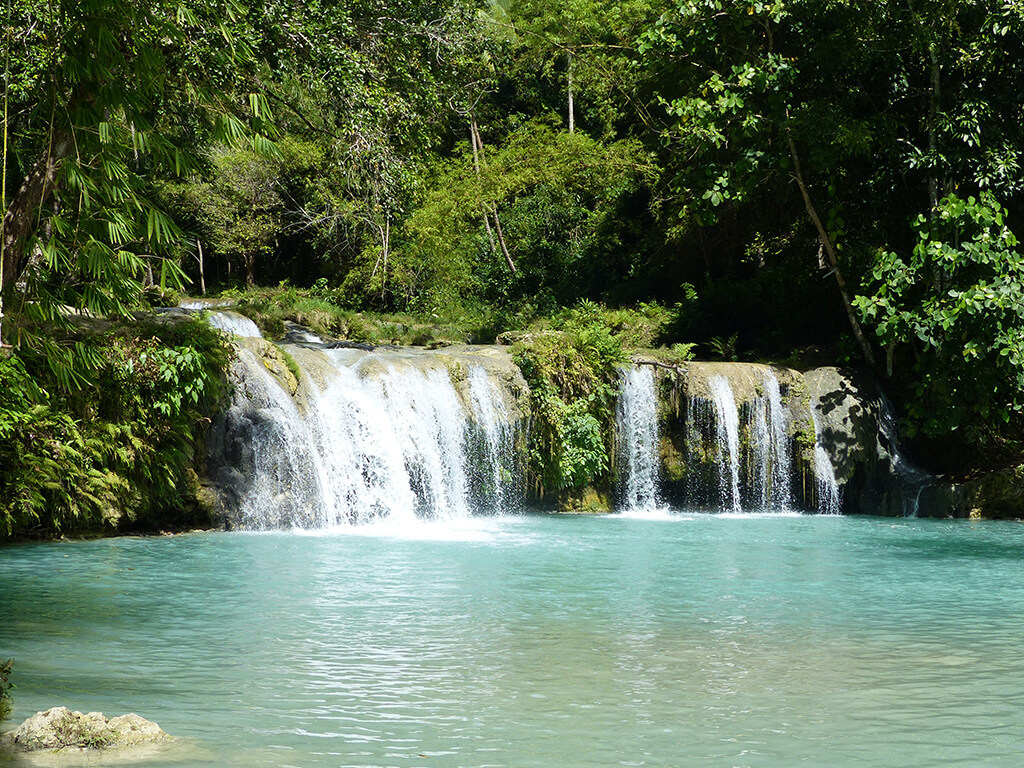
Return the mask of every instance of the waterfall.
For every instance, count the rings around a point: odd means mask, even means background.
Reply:
[[[469,516],[467,465],[465,445],[466,416],[447,371],[434,369],[426,372],[392,368],[377,384],[389,425],[400,436],[405,469],[416,495],[419,514],[445,518],[460,518]]]
[[[686,402],[685,438],[685,499],[688,504],[731,512],[745,510],[763,512],[782,512],[792,509],[793,467],[791,421],[798,418],[787,412],[782,385],[772,369],[758,365],[738,365],[726,376],[718,364],[707,364],[707,368],[690,372],[695,381]]]
[[[728,380],[723,376],[713,376],[708,380],[717,417],[717,446],[723,507],[728,510],[738,513],[741,509],[740,490],[740,461],[739,416],[733,392]]]
[[[315,527],[321,518],[324,481],[323,467],[307,424],[294,401],[249,349],[240,348],[232,374],[236,384],[228,417],[242,425],[230,442],[231,450],[226,459],[235,466],[245,466],[249,469],[245,491],[239,494],[239,515],[247,528]]]
[[[508,508],[507,488],[514,487],[518,476],[513,448],[517,424],[508,410],[500,385],[482,364],[469,363],[462,378],[446,358],[431,357],[431,353],[380,354],[326,349],[293,349],[303,375],[300,390],[294,399],[268,371],[257,353],[243,346],[239,351],[234,399],[225,428],[227,444],[246,447],[231,454],[239,465],[229,476],[238,495],[239,527],[255,529],[290,527],[313,529],[366,523],[378,520],[463,519],[478,510],[501,512]]]
[[[765,395],[764,400],[766,405],[769,441],[768,456],[771,466],[771,487],[765,494],[766,499],[765,507],[779,510],[787,508],[790,504],[790,481],[792,474],[792,467],[779,381],[772,372],[768,371],[765,376]]]
[[[651,511],[659,506],[658,484],[659,442],[655,380],[653,369],[649,367],[634,366],[620,371],[621,392],[617,407],[616,422],[619,439],[619,452],[620,472],[623,478],[622,502],[626,509]]]
[[[822,444],[819,422],[815,408],[811,407],[811,413],[815,434],[814,466],[816,483],[816,507],[821,514],[832,515],[841,514],[841,492],[836,479],[834,467],[830,457]]]
[[[312,393],[307,423],[314,436],[317,453],[322,462],[325,481],[322,485],[319,516],[314,527],[327,527],[355,523],[363,523],[390,517],[414,518],[417,506],[404,465],[404,458],[399,438],[380,398],[373,394],[353,369],[339,363],[336,378],[322,392],[311,382]]]
[[[933,483],[934,478],[907,460],[900,449],[898,431],[895,414],[890,402],[883,394],[880,398],[879,407],[879,424],[884,445],[892,457],[891,469],[899,480],[902,488],[902,497],[900,501],[904,517],[917,518],[919,511],[920,497],[924,488]]]
[[[515,466],[513,423],[509,415],[503,395],[496,383],[481,366],[473,366],[468,376],[470,400],[478,439],[474,442],[480,447],[482,437],[482,455],[477,461],[483,466],[491,468],[490,473],[482,472],[474,475],[477,481],[473,489],[477,502],[490,512],[500,512],[506,509],[510,502],[510,491],[520,491],[510,483],[515,473],[509,471]]]
[[[262,337],[260,330],[252,320],[239,313],[231,311],[211,311],[206,316],[207,322],[213,327],[238,337]]]

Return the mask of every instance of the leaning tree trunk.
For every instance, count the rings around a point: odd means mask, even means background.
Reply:
[[[50,200],[56,187],[62,161],[72,154],[74,144],[71,132],[57,131],[51,135],[46,151],[34,164],[11,201],[3,217],[1,237],[5,256],[3,265],[1,291],[19,279],[28,261],[21,244],[31,232],[36,220],[35,212]]]
[[[826,253],[837,282],[851,327],[863,355],[868,364],[874,367],[875,361],[871,347],[864,334],[853,309],[847,285],[840,269],[834,247],[810,197],[808,190],[804,181],[798,154],[792,136],[787,134],[789,148],[794,168],[793,178],[797,182],[807,211],[818,232],[820,242]]]
[[[513,274],[517,272],[516,266],[512,258],[505,239],[496,205],[492,205],[490,213],[493,217],[499,245],[508,267]],[[474,157],[483,160],[483,145],[478,126],[475,119],[475,116],[471,116],[471,131],[474,142]],[[487,211],[485,206],[485,225],[487,222]],[[477,175],[479,176],[480,170],[479,165],[477,165]],[[490,235],[490,228],[488,224],[488,231]]]

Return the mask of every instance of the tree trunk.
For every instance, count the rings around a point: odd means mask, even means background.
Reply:
[[[54,193],[61,162],[73,153],[74,143],[71,132],[59,131],[52,135],[46,151],[33,165],[4,214],[1,233],[4,258],[0,291],[18,280],[27,262],[27,258],[21,247],[23,241],[31,232],[34,225],[36,211],[47,202]]]
[[[870,366],[874,367],[875,361],[871,347],[864,334],[854,312],[846,283],[838,264],[838,260],[832,243],[813,204],[803,178],[799,158],[794,141],[787,131],[789,148],[794,167],[793,177],[796,181],[800,190],[807,211],[818,232],[820,242],[826,253],[838,285],[851,328],[860,348],[864,358]]]
[[[931,87],[929,97],[929,150],[932,166],[930,170],[929,185],[929,196],[931,209],[930,216],[934,216],[934,212],[937,208],[939,200],[939,182],[936,169],[934,164],[937,153],[937,128],[940,94],[940,69],[938,61],[935,42],[933,40],[929,47],[931,70]]]
[[[197,254],[199,270],[201,295],[205,296],[206,291],[204,273],[204,256],[201,242],[197,237]]]
[[[473,117],[470,122],[471,144],[473,153],[475,173],[479,181],[481,173],[480,160],[480,152],[478,147],[475,117]],[[489,243],[491,252],[495,254],[496,250],[494,235],[490,223],[488,214],[485,208],[483,215],[483,220]]]
[[[494,219],[495,228],[502,253],[510,270],[513,274],[518,271],[508,249],[503,233],[496,205],[490,209]],[[474,157],[478,160],[482,160],[483,150],[482,140],[480,136],[479,129],[474,117],[471,118],[471,130],[474,141]],[[485,224],[490,232],[490,227],[487,221],[487,213],[485,209]],[[479,157],[476,155],[479,151]]]
[[[568,93],[568,131],[570,134],[574,133],[575,118],[574,117],[574,93],[573,70],[573,56],[571,52],[568,55],[567,71]]]

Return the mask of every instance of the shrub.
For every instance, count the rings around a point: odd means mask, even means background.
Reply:
[[[566,322],[562,330],[528,335],[513,346],[513,355],[530,387],[534,422],[531,430],[529,464],[535,488],[542,497],[546,491],[568,491],[610,481],[610,461],[618,367],[626,359],[620,343],[601,323],[587,322],[580,317]]]

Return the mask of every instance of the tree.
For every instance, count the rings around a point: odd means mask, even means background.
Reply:
[[[151,180],[199,167],[192,146],[210,140],[265,149],[268,141],[259,133],[252,134],[231,98],[252,55],[234,34],[243,19],[236,1],[212,2],[70,0],[48,3],[26,0],[15,5],[19,27],[8,83],[16,84],[15,151],[23,176],[20,186],[6,203],[0,239],[5,254],[1,290],[20,299],[17,308],[33,321],[61,324],[66,306],[95,313],[125,314],[138,298],[142,281],[156,265],[162,284],[175,283],[182,274],[167,249],[180,235],[175,223],[153,201]],[[249,99],[255,129],[265,128],[269,113],[265,99],[254,93]]]
[[[882,343],[894,349],[907,366],[911,390],[906,406],[912,431],[938,437],[961,429],[967,442],[982,445],[997,424],[1010,425],[1019,432],[1024,422],[1024,262],[1017,239],[1006,224],[1006,211],[989,192],[963,199],[951,194],[939,202],[931,215],[920,215],[914,225],[918,240],[907,258],[889,250],[878,253],[868,293],[857,298],[857,307]]]
[[[1020,119],[990,121],[998,104],[1017,118],[1022,114],[1014,95],[1022,83],[1019,64],[999,51],[1019,48],[1020,6],[989,0],[956,0],[928,4],[840,0],[679,0],[641,40],[639,61],[665,114],[661,136],[668,153],[665,196],[683,228],[713,225],[741,211],[758,218],[755,228],[785,231],[801,220],[813,226],[822,262],[835,277],[852,331],[867,362],[873,360],[872,348],[851,303],[857,280],[869,267],[875,248],[907,239],[906,221],[935,204],[939,188],[949,191],[965,183],[976,190],[999,183],[1008,191],[1016,162]],[[783,212],[775,223],[759,215],[759,210]]]
[[[263,73],[263,86],[280,111],[289,133],[317,145],[321,155],[296,209],[296,226],[311,234],[332,268],[342,276],[370,256],[374,281],[387,276],[392,249],[392,233],[407,213],[428,160],[445,139],[454,110],[464,104],[465,68],[481,40],[473,3],[460,0],[362,0],[342,5],[315,1],[299,4],[266,0],[258,9],[263,29],[260,47],[273,70]]]
[[[630,220],[621,213],[625,200],[652,183],[655,170],[638,142],[626,140],[606,145],[580,132],[570,134],[541,123],[529,123],[488,154],[488,164],[477,174],[469,150],[446,166],[402,229],[400,262],[415,281],[406,287],[411,297],[431,310],[448,307],[466,299],[487,302],[506,310],[530,301],[540,311],[549,311],[585,296],[597,298],[628,274],[639,256],[632,252]],[[517,268],[513,274],[503,259],[495,258],[480,221],[481,207],[499,213],[507,243]]]

